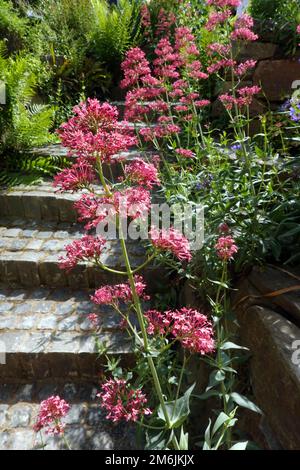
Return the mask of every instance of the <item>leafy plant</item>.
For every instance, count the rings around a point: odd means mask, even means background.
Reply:
[[[140,12],[141,0],[120,0],[117,4],[110,6],[108,0],[91,0],[96,23],[96,27],[94,31],[92,39],[93,43],[92,51],[94,56],[101,62],[107,63],[112,71],[117,71],[126,51],[131,47],[137,44],[140,38]]]
[[[52,125],[54,108],[38,103],[34,103],[35,92],[38,85],[38,79],[35,71],[40,65],[39,61],[28,55],[17,55],[15,58],[11,57],[7,58],[5,46],[2,42],[0,45],[0,78],[5,83],[6,103],[0,106],[0,130],[1,136],[0,151],[8,162],[10,153],[19,153],[29,148],[42,145],[53,140],[53,136],[48,132]]]
[[[254,19],[260,21],[259,33],[263,36],[273,37],[274,40],[280,42],[288,52],[294,52],[297,45],[297,36],[295,33],[297,24],[300,22],[300,5],[298,0],[252,0],[250,7],[250,12]]]
[[[14,7],[13,3],[9,0],[0,0],[0,38],[4,39],[6,40],[9,51],[14,51],[20,49],[25,44],[26,40],[26,36],[28,29],[28,23],[26,19],[20,15],[20,12]]]

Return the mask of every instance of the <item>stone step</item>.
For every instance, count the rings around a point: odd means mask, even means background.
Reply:
[[[52,182],[46,180],[42,183],[37,185],[19,185],[9,189],[0,191],[0,217],[6,216],[37,221],[45,220],[46,221],[56,221],[73,223],[77,221],[77,214],[74,208],[74,202],[80,198],[80,194],[60,193],[53,187]]]
[[[95,339],[95,330],[87,315],[91,313],[97,313],[100,327],[97,331],[98,342],[106,345],[108,355],[121,356],[123,364],[129,363],[132,357],[131,348],[127,333],[120,327],[121,317],[109,306],[96,306],[90,299],[90,295],[94,292],[89,290],[53,289],[42,288],[36,289],[9,289],[4,287],[0,289],[0,351],[1,355],[0,368],[1,383],[5,379],[33,380],[70,377],[74,379],[97,377],[103,368],[103,358],[99,357]]]
[[[99,405],[96,395],[99,390],[99,385],[90,381],[74,382],[51,382],[47,383],[34,381],[21,383],[0,383],[0,450],[26,450],[39,449],[41,445],[40,433],[36,434],[33,429],[38,414],[40,402],[52,396],[58,395],[70,404],[70,410],[64,420],[66,424],[65,435],[72,450],[129,450],[138,449],[135,440],[135,431],[128,423],[116,425],[107,420]],[[61,450],[66,448],[62,439],[47,435],[42,431],[45,450]]]
[[[84,233],[83,228],[75,224],[70,226],[53,222],[44,223],[12,218],[2,218],[0,222],[0,282],[12,287],[34,287],[43,286],[81,288],[93,287],[107,283],[120,282],[120,276],[112,274],[85,262],[80,263],[70,272],[66,274],[65,270],[59,269],[59,258],[65,255],[64,247],[76,239],[80,239]],[[106,265],[117,270],[124,270],[123,258],[120,244],[118,240],[108,240],[100,259]],[[128,250],[132,266],[136,267],[145,261],[145,252],[142,245],[128,239]]]
[[[5,216],[9,216],[29,219],[37,221],[41,220],[52,221],[69,222],[73,223],[77,221],[77,214],[74,208],[74,202],[80,198],[84,191],[76,193],[64,192],[59,192],[53,185],[53,179],[45,179],[43,182],[35,185],[18,185],[8,189],[4,189],[0,190],[0,217]],[[135,152],[124,152],[119,154],[119,158],[121,157],[123,164],[131,161],[138,157],[150,161],[155,152]],[[111,181],[111,175],[116,183],[118,178],[123,175],[123,172],[121,163],[117,163],[108,168],[104,168],[104,174]],[[48,155],[45,148],[45,156]]]

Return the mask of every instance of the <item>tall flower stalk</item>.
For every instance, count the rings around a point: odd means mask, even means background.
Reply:
[[[74,109],[74,117],[59,130],[62,141],[70,150],[78,155],[75,170],[79,164],[91,167],[91,171],[78,175],[71,169],[56,177],[55,185],[63,190],[72,190],[84,188],[88,190],[75,205],[81,221],[86,223],[85,227],[88,232],[99,228],[101,224],[105,227],[113,217],[116,224],[117,238],[121,247],[125,269],[120,271],[105,265],[102,261],[101,257],[107,241],[103,235],[95,234],[86,235],[80,240],[75,241],[66,247],[66,256],[61,259],[60,264],[63,269],[72,270],[80,261],[92,261],[96,266],[113,274],[127,278],[128,283],[100,287],[92,298],[96,305],[106,304],[112,306],[121,316],[123,324],[136,344],[137,365],[146,361],[148,365],[149,375],[156,397],[153,401],[154,410],[144,407],[147,400],[142,389],[142,377],[138,378],[139,388],[135,388],[128,383],[126,378],[117,376],[120,372],[115,370],[111,362],[108,367],[116,376],[103,385],[103,392],[98,396],[103,400],[102,407],[107,407],[107,400],[113,404],[115,412],[108,415],[108,419],[135,421],[150,431],[164,431],[165,446],[170,446],[174,449],[186,448],[188,442],[175,433],[180,423],[181,434],[185,435],[183,427],[188,415],[191,388],[180,397],[186,362],[185,360],[179,376],[179,381],[174,391],[166,384],[158,370],[158,365],[168,360],[175,342],[180,342],[183,348],[204,355],[214,352],[213,332],[209,320],[199,312],[186,310],[163,312],[152,311],[151,315],[144,311],[141,299],[150,299],[145,293],[146,285],[139,273],[147,267],[157,254],[163,251],[170,251],[180,262],[189,262],[192,256],[187,239],[173,228],[161,230],[157,227],[149,227],[149,239],[152,251],[145,261],[137,267],[132,266],[124,229],[125,221],[143,220],[146,224],[151,202],[149,189],[160,184],[158,170],[155,165],[145,162],[139,158],[123,167],[124,175],[121,182],[115,185],[104,176],[104,165],[113,165],[116,159],[115,152],[127,149],[136,142],[128,122],[117,122],[117,112],[115,108],[106,104],[101,104],[94,100],[89,100]],[[159,337],[153,336],[153,330],[151,326],[162,320]],[[129,317],[134,311],[138,324],[137,328]],[[128,305],[127,313],[123,314],[119,302]],[[97,324],[96,313],[89,315],[93,324]],[[113,391],[119,388],[123,391],[120,397]],[[177,407],[185,401],[184,413]],[[144,422],[149,415],[149,424]]]

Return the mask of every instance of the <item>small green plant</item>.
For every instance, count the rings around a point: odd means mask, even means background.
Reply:
[[[6,57],[6,49],[4,44],[0,42],[0,79],[4,82],[6,90],[6,103],[0,106],[0,133],[1,137],[0,146],[0,152],[7,163],[11,154],[18,154],[29,148],[42,145],[53,140],[53,136],[48,130],[52,127],[54,108],[38,103],[34,103],[35,92],[38,85],[38,80],[36,71],[40,66],[40,61],[28,55],[18,55],[15,57]]]
[[[9,0],[0,0],[0,38],[6,40],[9,51],[14,51],[19,49],[24,46],[24,44],[26,41],[26,36],[28,27],[28,23],[26,19],[20,15],[20,12],[14,7],[13,3]]]
[[[263,36],[267,32],[268,36],[273,36],[274,40],[282,44],[288,53],[294,52],[297,45],[296,27],[300,20],[300,5],[298,0],[252,0],[250,7],[250,12],[254,19],[259,21],[260,25],[260,32]]]
[[[107,0],[91,0],[93,8],[96,24],[92,40],[93,42],[93,54],[99,61],[108,64],[111,70],[118,71],[126,51],[131,47],[137,44],[140,38],[140,7],[142,2],[139,0],[121,0],[115,5],[110,5]]]

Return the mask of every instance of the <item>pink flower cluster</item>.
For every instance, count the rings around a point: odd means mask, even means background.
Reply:
[[[116,422],[123,420],[128,422],[131,421],[135,422],[141,417],[145,415],[149,415],[152,413],[150,409],[146,407],[147,401],[146,396],[142,393],[141,389],[135,389],[130,387],[124,379],[110,379],[101,386],[102,391],[97,395],[100,399],[102,408],[107,411],[106,419]]]
[[[109,305],[118,304],[120,300],[126,303],[132,302],[132,293],[131,288],[129,283],[124,284],[110,285],[104,286],[95,291],[95,295],[91,296],[91,300],[98,305],[102,305],[106,304]],[[135,288],[138,296],[144,300],[149,300],[149,296],[145,294],[146,286],[142,276],[135,275],[134,279],[135,283]]]
[[[106,244],[106,240],[98,236],[96,237],[88,235],[84,235],[80,240],[76,240],[71,243],[65,247],[66,251],[66,256],[60,258],[60,262],[59,264],[60,268],[69,271],[73,269],[80,261],[91,260],[98,261],[105,245]]]
[[[195,157],[195,155],[192,151],[188,149],[179,148],[174,151],[180,156],[186,158],[191,158]]]
[[[125,176],[132,182],[148,189],[152,189],[155,186],[159,186],[160,184],[157,168],[152,164],[148,163],[141,159],[137,158],[131,163],[125,166]]]
[[[87,187],[96,180],[96,175],[92,166],[88,163],[83,162],[79,162],[75,164],[70,168],[66,168],[54,177],[54,187],[59,187],[63,191],[75,191]]]
[[[195,113],[195,107],[201,108],[210,104],[208,100],[199,100],[199,93],[190,92],[191,85],[200,80],[208,78],[208,74],[202,70],[202,65],[198,58],[199,54],[195,39],[189,28],[183,27],[177,27],[174,33],[174,41],[170,39],[169,35],[164,35],[159,41],[155,49],[155,57],[153,61],[153,72],[143,51],[137,48],[128,52],[122,66],[125,77],[121,84],[125,88],[130,88],[126,96],[126,106],[125,117],[130,120],[144,122],[148,120],[156,121],[156,125],[140,128],[140,134],[146,142],[152,142],[164,138],[169,138],[181,132],[181,126],[179,121],[188,121]]]
[[[151,199],[150,192],[141,186],[135,187],[128,187],[121,191],[117,191],[110,196],[112,197],[98,197],[92,194],[84,194],[74,205],[79,215],[78,221],[83,222],[87,222],[84,229],[89,230],[97,227],[98,224],[105,221],[108,222],[109,218],[113,218],[117,215],[123,218],[127,218],[128,217],[132,219],[142,218],[146,218],[150,209],[151,203]]]
[[[209,5],[220,8],[234,8],[238,7],[241,3],[241,0],[206,0],[206,3]]]
[[[58,396],[52,396],[47,399],[41,402],[40,409],[38,415],[37,420],[34,426],[35,432],[38,432],[45,428],[47,434],[54,435],[63,434],[65,426],[61,421],[62,418],[66,416],[70,408],[69,404]]]
[[[297,34],[299,34],[300,36],[300,25],[298,25],[297,28],[296,32],[297,30]],[[299,45],[300,47],[300,44],[298,44]]]
[[[154,247],[159,250],[172,252],[180,261],[191,261],[192,257],[189,243],[186,237],[183,236],[180,232],[176,230],[172,227],[168,230],[164,229],[160,230],[155,227],[152,227],[149,233],[151,241]]]
[[[118,121],[118,113],[117,108],[107,103],[101,103],[96,99],[88,99],[86,103],[81,103],[73,109],[74,116],[67,122],[62,124],[58,132],[63,145],[69,149],[70,153],[87,161],[94,160],[96,155],[100,157],[102,161],[111,161],[111,157],[122,151],[126,151],[130,147],[136,144],[136,139],[133,135],[128,123]]]
[[[235,104],[237,107],[250,106],[252,102],[254,96],[260,92],[261,88],[257,86],[253,86],[251,87],[244,87],[237,90],[238,97],[228,94],[224,94],[219,96],[219,99],[223,104],[227,110],[231,110]]]
[[[215,247],[218,257],[224,261],[227,261],[233,258],[234,255],[238,252],[238,248],[234,240],[231,236],[223,236],[219,238]]]
[[[167,311],[163,313],[155,310],[149,310],[145,314],[148,324],[147,331],[149,335],[159,334],[164,336],[166,335],[170,335],[177,339],[181,343],[183,347],[195,353],[206,354],[212,353],[215,349],[215,345],[213,337],[213,330],[211,322],[209,321],[207,317],[196,310],[187,308],[181,308],[183,309],[172,311]]]

